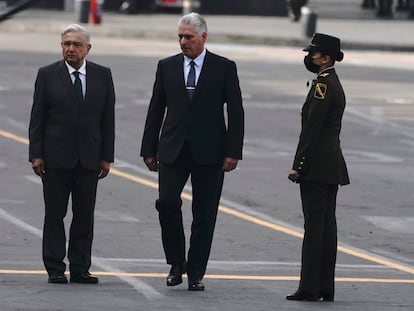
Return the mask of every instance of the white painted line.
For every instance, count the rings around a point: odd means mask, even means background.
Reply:
[[[27,124],[26,122],[22,122],[12,118],[7,117],[6,120],[7,124],[8,123],[15,128],[21,130],[27,131]]]
[[[387,251],[383,249],[381,249],[375,248],[377,249],[373,249],[373,251],[384,256],[398,260],[401,262],[414,263],[414,259],[399,255],[397,255],[395,251]]]
[[[414,217],[405,217],[377,216],[362,216],[362,218],[373,224],[378,227],[391,232],[406,234],[414,234]]]
[[[95,211],[95,217],[98,217],[105,220],[112,222],[116,222],[133,223],[142,223],[140,222],[142,221],[137,218],[127,215],[123,214],[119,215],[114,213],[108,212]]]
[[[151,300],[156,299],[163,297],[163,295],[150,286],[144,282],[138,279],[126,276],[117,276],[122,280],[130,285],[135,289],[142,294],[147,298]],[[13,224],[22,229],[27,231],[33,235],[42,238],[42,231],[31,225],[8,213],[0,208],[0,218],[9,222]],[[92,260],[96,266],[104,270],[109,271],[114,271],[118,273],[125,273],[125,272],[110,265],[103,259],[98,257],[92,256]]]
[[[382,153],[357,150],[347,148],[347,149],[343,151],[345,156],[346,160],[350,162],[354,161],[358,163],[399,163],[405,161],[401,158],[390,155]]]
[[[19,219],[8,213],[4,210],[0,208],[0,218],[7,221],[8,222],[30,233],[35,236],[42,238],[42,231],[35,227]]]
[[[391,260],[368,251],[354,247],[348,246],[343,243],[338,243],[338,251],[359,258],[383,265],[390,267],[397,270],[409,273],[414,275],[414,267],[402,264],[395,260]],[[296,237],[303,238],[303,233],[297,230],[293,230],[288,227],[278,225],[269,221],[263,220],[257,217],[251,216],[247,213],[237,211],[237,207],[233,209],[220,205],[218,210],[228,215],[232,215],[236,217],[258,225],[264,227]],[[114,175],[151,188],[157,188],[157,183],[120,171],[117,168],[110,171]],[[8,138],[24,144],[28,144],[28,139],[0,129],[0,135],[6,138]],[[189,193],[183,192],[182,198],[186,200],[192,200],[192,197]],[[412,130],[408,132],[414,136],[414,132]]]
[[[36,175],[25,175],[24,178],[31,182],[35,183],[36,184],[40,184],[41,186],[42,182],[42,181],[40,177]]]
[[[20,200],[8,199],[0,199],[0,204],[27,204],[27,201]]]
[[[146,168],[142,168],[137,165],[129,163],[118,158],[115,158],[114,165],[115,168],[126,168],[133,171],[138,173],[141,175],[143,175],[157,180],[158,176],[158,174],[150,171]]]
[[[114,267],[108,263],[108,261],[103,258],[99,257],[93,256],[93,260],[95,265],[106,271],[109,271],[121,274],[121,275],[116,276],[125,282],[131,285],[131,286],[150,300],[154,300],[159,299],[163,297],[163,295],[153,288],[144,282],[137,278],[122,275],[123,273],[127,273],[126,272]]]
[[[408,127],[389,120],[386,121],[382,119],[368,114],[364,111],[355,107],[347,106],[345,111],[344,118],[349,121],[363,125],[367,125],[367,120],[371,125],[382,126],[386,126],[388,131],[392,131],[396,133],[400,136],[404,136],[409,138],[414,139],[414,132],[413,128]]]
[[[130,223],[141,223],[141,220],[138,219],[134,217],[123,214],[122,215],[118,215],[119,220],[123,221],[121,222]]]
[[[288,262],[266,261],[234,261],[212,260],[210,259],[208,263],[209,268],[219,268],[228,269],[230,265],[230,267],[237,267],[237,269],[249,267],[270,267],[274,266],[281,267],[285,266],[288,267],[300,267],[302,263],[298,262]],[[144,266],[158,266],[162,267],[166,265],[165,259],[145,258],[111,258],[105,257],[104,259],[108,262],[121,262],[126,264],[130,263],[134,264],[138,264]],[[336,267],[340,269],[349,270],[391,270],[391,268],[382,265],[374,264],[337,264]]]
[[[279,226],[282,230],[278,229],[276,230],[291,235],[298,236],[303,234],[303,228],[284,222],[265,214],[260,213],[253,209],[238,203],[225,199],[221,198],[220,203],[231,209],[225,209],[232,213],[226,212],[228,214],[241,213],[242,219],[253,217],[260,221],[266,222],[265,226],[272,225]],[[360,258],[387,266],[399,270],[413,274],[414,269],[413,267],[403,263],[393,256],[388,258],[381,256],[374,252],[351,246],[345,243],[338,241],[338,251]],[[192,186],[186,185],[185,190],[188,193],[182,192],[190,199],[191,187]],[[153,174],[151,177],[156,180],[157,175]],[[122,172],[123,175],[128,175],[130,174]],[[220,207],[223,213],[223,207],[221,204]],[[292,232],[285,232],[288,230]],[[122,162],[126,164],[128,162]],[[236,216],[240,218],[240,215]]]

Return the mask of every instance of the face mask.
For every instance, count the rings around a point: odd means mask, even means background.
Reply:
[[[313,63],[313,59],[312,59],[311,55],[306,55],[304,58],[304,62],[305,66],[310,72],[317,73],[319,72],[320,66],[316,64]]]

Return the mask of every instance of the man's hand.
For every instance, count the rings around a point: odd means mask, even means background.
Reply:
[[[298,182],[300,175],[298,171],[293,169],[289,172],[288,177],[288,179],[295,183]]]
[[[98,179],[101,179],[107,176],[110,170],[110,162],[106,161],[101,161],[100,164],[100,171],[98,175]]]
[[[144,157],[144,162],[150,171],[158,171],[158,163],[156,158],[154,157]]]
[[[238,162],[238,159],[231,158],[229,157],[225,157],[223,163],[223,170],[227,172],[234,170],[237,166]]]
[[[40,176],[41,177],[46,173],[44,165],[44,160],[42,159],[36,159],[32,160],[32,167],[36,175]]]

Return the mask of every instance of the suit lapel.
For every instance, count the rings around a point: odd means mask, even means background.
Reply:
[[[175,82],[177,86],[177,90],[181,90],[180,92],[183,98],[187,99],[189,104],[190,102],[189,97],[187,91],[185,83],[184,74],[184,58],[183,54],[177,54],[177,55],[170,72],[168,73],[171,75],[171,79],[169,79],[169,81],[173,81]]]
[[[66,88],[68,92],[71,96],[74,102],[75,100],[76,102],[76,96],[73,84],[69,73],[64,61],[63,61],[59,63],[59,67],[58,69],[60,78],[61,78],[63,84]]]
[[[76,95],[74,86],[69,73],[66,65],[64,61],[63,61],[59,63],[59,75],[62,80],[63,85],[67,88],[68,92],[75,103],[80,107],[83,105],[79,101],[79,100]]]
[[[85,97],[83,105],[83,110],[87,106],[90,96],[89,94],[93,94],[96,90],[93,89],[95,88],[94,79],[95,71],[93,65],[92,65],[88,62],[86,62],[86,88]]]
[[[210,62],[211,56],[208,50],[206,50],[206,54],[204,60],[196,87],[195,91],[193,95],[193,100],[197,97],[199,92],[200,92],[208,78],[210,74],[211,70]]]

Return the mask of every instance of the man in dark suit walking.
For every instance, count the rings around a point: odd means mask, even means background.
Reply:
[[[64,59],[39,69],[36,79],[29,130],[29,156],[34,172],[42,178],[45,207],[45,213],[43,233],[43,261],[49,276],[48,283],[67,283],[65,272],[66,241],[64,223],[69,198],[71,194],[73,217],[70,229],[68,256],[71,282],[84,283],[98,283],[98,278],[90,274],[95,202],[98,179],[103,178],[109,173],[111,163],[114,159],[114,113],[115,93],[110,69],[85,60],[91,48],[89,33],[81,26],[74,24],[66,27],[61,36],[61,46]]]
[[[310,89],[302,110],[302,128],[292,170],[287,175],[291,181],[300,183],[300,188],[305,224],[305,229],[302,252],[302,259],[301,278],[298,290],[293,294],[285,297],[289,300],[304,300],[315,301],[322,298],[326,301],[334,301],[334,273],[337,249],[337,230],[335,213],[338,185],[344,185],[349,184],[349,177],[340,144],[341,121],[345,107],[345,95],[335,70],[334,63],[343,59],[343,54],[340,47],[340,40],[332,36],[316,33],[313,37],[310,45],[303,50],[309,52],[305,57],[304,62],[307,69],[317,75]]]
[[[142,141],[141,154],[145,163],[151,171],[159,171],[159,197],[156,202],[161,228],[163,246],[167,262],[171,267],[167,280],[167,286],[174,286],[182,283],[182,274],[188,272],[188,290],[198,291],[205,290],[202,281],[209,257],[220,197],[223,185],[224,173],[235,169],[242,156],[242,150],[244,130],[244,113],[236,66],[234,62],[210,52],[204,48],[207,37],[207,26],[205,21],[198,13],[191,13],[182,17],[179,22],[178,36],[182,53],[161,60],[158,64],[152,97],[150,103]],[[192,209],[193,217],[187,263],[185,253],[185,239],[183,227],[181,205],[181,193],[190,174],[193,194]],[[224,111],[226,106],[227,123]]]

